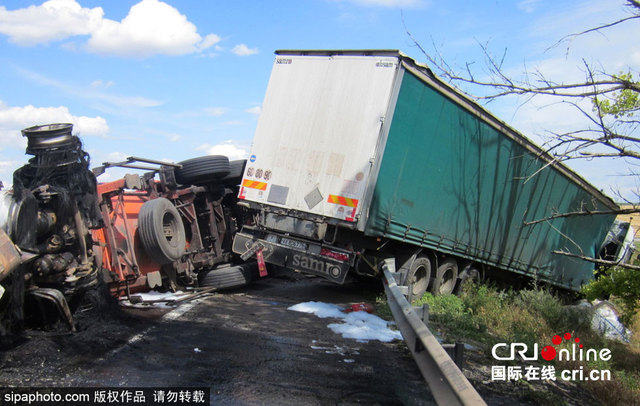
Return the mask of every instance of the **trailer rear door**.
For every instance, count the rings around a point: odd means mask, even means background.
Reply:
[[[276,56],[252,147],[250,158],[245,170],[239,197],[247,200],[352,222],[356,222],[363,205],[363,200],[383,123],[387,112],[398,64],[398,58],[389,56],[339,55],[281,55]]]

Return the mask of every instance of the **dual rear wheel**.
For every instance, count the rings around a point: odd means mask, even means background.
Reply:
[[[410,265],[407,276],[406,283],[409,289],[410,301],[420,299],[428,289],[435,295],[444,295],[453,293],[458,279],[458,267],[456,259],[452,257],[446,257],[443,261],[439,263],[433,275],[432,274],[432,262],[426,255],[420,255],[413,260]]]

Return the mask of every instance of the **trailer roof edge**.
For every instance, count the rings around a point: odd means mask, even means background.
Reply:
[[[504,133],[554,168],[592,194],[608,207],[613,210],[618,210],[619,206],[615,201],[574,171],[561,162],[557,161],[554,157],[523,134],[495,116],[465,93],[439,78],[427,65],[419,62],[398,50],[392,49],[372,49],[296,50],[285,50],[275,50],[275,55],[322,56],[368,56],[397,57],[408,70],[429,85],[437,88],[447,96],[465,108],[473,111],[478,114],[499,130]]]

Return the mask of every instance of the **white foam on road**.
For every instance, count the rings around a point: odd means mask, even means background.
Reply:
[[[313,314],[320,318],[342,318],[346,316],[346,313],[342,312],[343,308],[337,305],[320,302],[311,301],[297,304],[290,307],[287,309],[294,311]]]
[[[389,342],[402,339],[400,332],[389,328],[390,323],[375,315],[362,311],[348,313],[344,313],[342,308],[338,305],[312,301],[298,304],[287,308],[289,310],[313,314],[321,318],[337,318],[343,321],[339,323],[332,323],[328,325],[331,330],[345,338],[354,339],[360,341],[365,341],[376,340],[384,342]]]

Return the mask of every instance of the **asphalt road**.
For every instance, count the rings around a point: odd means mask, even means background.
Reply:
[[[262,279],[238,291],[212,295],[183,304],[171,310],[129,310],[124,312],[89,309],[78,320],[80,331],[76,333],[30,331],[26,340],[14,348],[0,353],[0,386],[139,387],[210,387],[212,404],[249,405],[356,405],[428,405],[434,402],[404,342],[381,343],[377,341],[361,342],[344,338],[326,327],[332,320],[287,310],[290,305],[308,301],[321,301],[343,305],[373,300],[378,292],[373,288],[354,283],[338,286],[314,278],[288,273]]]

